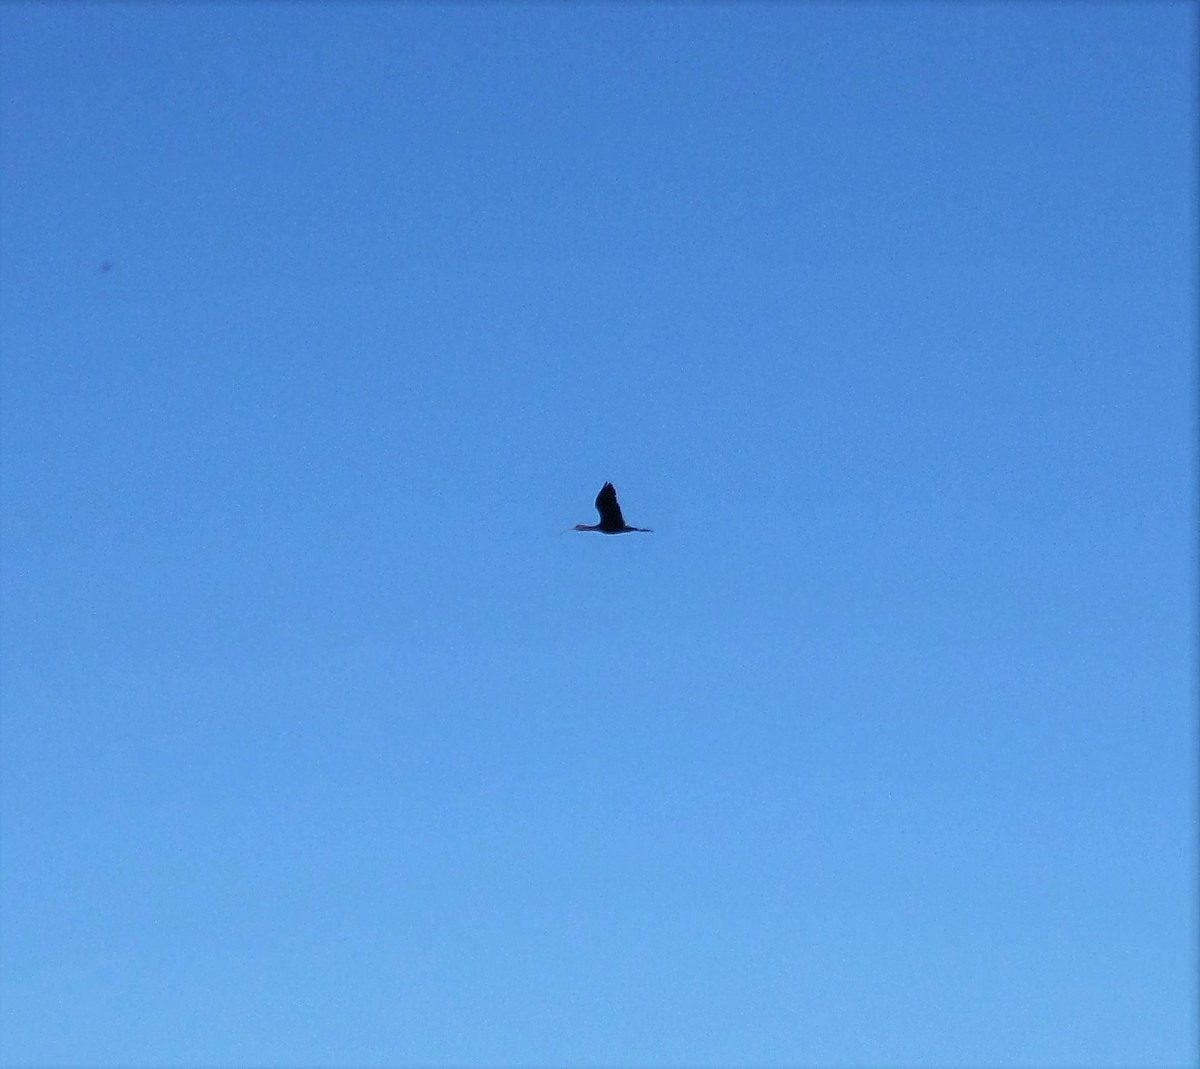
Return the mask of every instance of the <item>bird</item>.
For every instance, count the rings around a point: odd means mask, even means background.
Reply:
[[[630,532],[653,533],[651,529],[633,527],[626,524],[621,511],[613,484],[606,482],[595,499],[595,505],[600,517],[600,523],[593,525],[578,524],[567,530],[582,531],[594,531],[607,534],[618,534]]]

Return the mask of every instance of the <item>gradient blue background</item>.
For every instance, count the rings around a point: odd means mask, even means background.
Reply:
[[[0,9],[3,673],[0,1060],[5,1064],[1184,1066],[1196,1056],[1196,7],[1184,5],[7,5]],[[606,479],[649,536],[569,535]]]

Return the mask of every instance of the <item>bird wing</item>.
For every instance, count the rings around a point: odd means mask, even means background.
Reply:
[[[612,526],[618,528],[626,526],[618,503],[614,486],[610,483],[605,483],[595,499],[595,506],[600,516],[601,526]]]

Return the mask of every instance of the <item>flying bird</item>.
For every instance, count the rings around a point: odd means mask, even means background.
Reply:
[[[610,483],[606,482],[595,499],[595,505],[600,517],[600,523],[593,525],[578,524],[568,530],[583,531],[595,531],[607,534],[616,534],[632,532],[654,533],[650,530],[630,526],[625,523],[617,498],[614,486]]]

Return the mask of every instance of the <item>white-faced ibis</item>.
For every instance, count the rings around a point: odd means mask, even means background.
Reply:
[[[595,505],[600,517],[600,523],[593,525],[576,525],[568,530],[583,531],[594,531],[607,534],[617,534],[631,532],[654,533],[650,530],[630,526],[625,523],[617,498],[614,486],[610,483],[606,482],[595,499]]]

